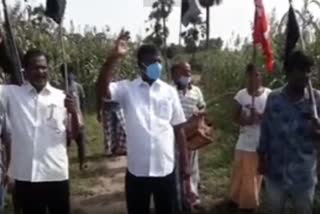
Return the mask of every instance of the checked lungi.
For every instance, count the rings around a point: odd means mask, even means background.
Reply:
[[[113,154],[120,150],[122,151],[126,151],[126,139],[125,120],[123,111],[120,106],[119,103],[112,101],[108,100],[104,100],[103,103],[103,117],[104,135],[105,149]]]

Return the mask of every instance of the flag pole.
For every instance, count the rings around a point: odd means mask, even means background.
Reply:
[[[179,46],[183,45],[182,44],[182,19],[180,22],[179,36]]]
[[[68,73],[68,70],[66,62],[66,56],[64,43],[63,38],[63,21],[61,21],[61,23],[59,25],[59,38],[61,49],[63,65],[64,69],[65,83],[65,90],[67,94],[69,91]]]
[[[169,79],[170,75],[168,74],[171,73],[167,71],[169,71],[168,65],[169,67],[168,63],[167,52],[167,39],[166,22],[165,5],[165,1],[162,1],[161,5],[163,14],[163,21],[162,19],[163,23],[163,54],[165,65],[165,67],[168,79]]]
[[[256,65],[257,51],[257,47],[255,43],[255,39],[253,37],[253,50],[252,61],[253,65]],[[255,0],[254,0],[255,6],[254,24],[254,26],[256,25],[257,15],[257,6],[255,2]],[[252,94],[252,109],[254,109],[255,103],[255,96],[256,95]]]
[[[60,23],[59,23],[58,29],[59,27],[59,39],[61,48],[62,56],[63,66],[64,70],[65,82],[65,93],[68,94],[69,92],[69,84],[68,71],[68,67],[66,61],[66,57],[65,46],[63,36],[63,16]],[[67,119],[67,130],[70,131],[71,131],[71,118],[70,114],[68,114]],[[67,134],[67,143],[69,140],[69,138]]]
[[[254,66],[256,66],[257,49],[257,47],[255,43],[253,41],[253,56],[252,61]],[[254,108],[255,104],[255,94],[252,94],[252,108]],[[256,82],[254,82],[254,85],[256,85]]]
[[[183,17],[183,7],[184,3],[183,1],[185,0],[181,0],[181,6],[180,4],[181,8],[180,20],[179,33],[179,46],[183,45],[182,44],[182,35],[183,25],[182,27],[183,23],[182,25]]]
[[[308,82],[307,88],[310,98],[312,109],[312,111],[314,118],[318,119],[319,118],[318,109],[317,111],[317,106],[315,98],[314,89],[313,84],[311,79],[309,79]],[[301,29],[299,29],[300,33],[300,37],[301,45],[303,51],[306,51],[306,45],[302,34],[301,33]],[[291,7],[292,5],[292,0],[289,0],[289,3]]]
[[[211,6],[207,5],[206,10],[206,48],[209,49],[210,35],[210,7]]]

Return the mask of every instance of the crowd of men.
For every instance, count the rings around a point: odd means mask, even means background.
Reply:
[[[151,201],[153,198],[156,214],[175,214],[179,208],[179,202],[186,201],[192,209],[201,209],[199,154],[197,150],[189,151],[185,130],[190,122],[206,115],[206,104],[201,90],[192,83],[192,68],[188,62],[178,62],[171,67],[172,85],[161,80],[163,70],[160,51],[154,45],[143,45],[137,50],[138,76],[135,80],[113,81],[113,75],[129,51],[128,34],[121,33],[101,70],[97,83],[97,117],[105,131],[105,149],[107,154],[127,155],[128,163],[125,179],[125,194],[128,214],[149,214]],[[320,120],[314,116],[310,102],[310,91],[306,90],[314,63],[312,58],[297,50],[291,56],[285,68],[286,84],[279,89],[273,91],[263,86],[261,71],[253,64],[249,64],[244,72],[247,82],[246,87],[235,94],[235,109],[234,120],[239,126],[239,136],[236,146],[230,189],[230,200],[240,213],[255,213],[260,204],[260,194],[262,179],[265,183],[266,208],[268,213],[281,214],[285,212],[286,203],[290,198],[297,213],[311,214],[312,210],[317,180],[317,153],[320,137]],[[86,141],[83,116],[85,95],[82,87],[76,80],[75,72],[71,66],[61,66],[62,76],[69,86],[69,91],[64,91],[51,86],[49,76],[49,60],[45,52],[34,48],[26,53],[23,60],[26,82],[22,85],[0,85],[0,123],[1,153],[0,172],[1,176],[0,203],[3,212],[5,192],[9,183],[12,188],[13,200],[17,213],[28,214],[70,214],[70,204],[68,146],[73,139],[78,144],[79,164],[80,171],[86,169],[85,152]],[[319,91],[314,90],[317,104],[320,105]],[[66,75],[65,67],[69,70],[67,79]]]

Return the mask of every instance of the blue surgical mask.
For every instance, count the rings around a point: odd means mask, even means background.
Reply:
[[[181,84],[179,85],[185,87],[188,86],[191,82],[192,78],[187,76],[181,76],[178,81],[178,84]]]
[[[160,78],[162,74],[162,64],[161,64],[157,62],[158,63],[149,64],[151,65],[146,66],[146,70],[145,73],[148,77],[148,78],[152,80],[156,80]]]

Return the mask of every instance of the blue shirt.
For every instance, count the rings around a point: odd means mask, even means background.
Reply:
[[[261,155],[265,155],[266,161],[266,177],[273,182],[285,188],[295,191],[300,191],[314,186],[317,182],[316,167],[317,160],[315,144],[320,142],[315,142],[312,136],[311,120],[312,110],[308,94],[306,93],[302,99],[296,102],[289,102],[286,91],[286,86],[271,93],[268,99],[266,108],[261,127],[260,145],[257,152]]]

